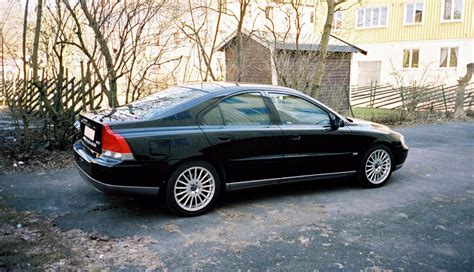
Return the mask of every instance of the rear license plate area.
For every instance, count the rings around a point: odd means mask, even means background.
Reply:
[[[94,141],[95,137],[95,130],[86,125],[84,129],[84,136],[88,138],[89,140]]]

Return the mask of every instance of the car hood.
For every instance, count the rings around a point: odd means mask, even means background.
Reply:
[[[382,130],[391,131],[391,129],[387,126],[377,123],[372,122],[365,120],[349,117],[351,118],[348,118],[354,122],[350,123],[353,126],[357,126],[365,128],[370,128]]]

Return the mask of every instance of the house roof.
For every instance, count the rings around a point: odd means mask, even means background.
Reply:
[[[288,35],[281,41],[277,40],[275,43],[273,36],[268,32],[253,32],[243,31],[242,33],[246,36],[251,38],[266,48],[272,48],[282,50],[291,50],[312,51],[319,51],[320,46],[319,43],[321,37],[314,35],[302,35],[300,36],[297,49],[296,42],[296,37]],[[334,35],[330,34],[330,37],[328,47],[328,51],[333,52],[347,52],[367,54],[368,52]],[[236,31],[235,31],[222,41],[217,47],[218,51],[224,49],[230,42],[230,41],[236,37]]]

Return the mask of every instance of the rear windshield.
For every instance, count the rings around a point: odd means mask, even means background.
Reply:
[[[129,104],[134,114],[140,116],[144,118],[149,118],[160,114],[180,104],[182,104],[204,95],[208,93],[200,90],[180,87],[172,87],[145,97]]]

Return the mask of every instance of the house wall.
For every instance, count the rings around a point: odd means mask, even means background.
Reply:
[[[338,111],[343,111],[348,109],[348,94],[350,82],[351,57],[352,53],[329,52],[324,70],[325,71],[320,89],[320,93],[318,99],[325,104]],[[289,86],[298,89],[300,85],[302,89],[305,88],[306,92],[309,92],[311,87],[307,88],[301,86],[312,86],[314,81],[317,64],[317,57],[314,53],[309,61],[309,65],[303,62],[305,73],[301,78],[290,83],[295,85]],[[288,71],[289,75],[286,75],[287,79],[290,76],[295,77],[299,75],[300,71]],[[278,85],[284,85],[280,78]],[[290,65],[289,70],[297,67]],[[284,54],[283,57],[277,57],[277,59],[285,59]]]
[[[271,61],[270,50],[252,39],[243,36],[243,47],[242,57],[243,63],[242,76],[240,82],[244,82],[268,84],[272,84]],[[226,71],[226,81],[236,81],[237,71],[236,39],[234,38],[227,46],[225,49]]]
[[[367,80],[359,79],[359,66],[361,61],[376,61],[380,63],[380,70],[377,83],[384,84],[402,85],[423,84],[456,84],[459,77],[465,75],[467,63],[474,62],[474,0],[461,0],[463,7],[460,19],[445,21],[442,16],[445,0],[412,0],[408,1],[394,0],[350,0],[342,4],[343,28],[332,33],[354,44],[369,52],[366,56],[359,54],[354,55],[351,71],[351,85],[367,85]],[[357,13],[360,8],[386,7],[388,12],[387,25],[382,27],[357,27]],[[459,47],[457,66],[452,68],[440,68],[441,47]],[[414,2],[423,3],[422,23],[406,24],[406,4]],[[420,49],[419,68],[403,68],[403,49]],[[325,5],[319,7],[324,9]],[[366,84],[361,84],[364,80]]]
[[[390,84],[400,86],[404,86],[413,84],[422,85],[438,85],[443,84],[452,85],[457,84],[457,79],[466,74],[466,65],[474,61],[474,39],[452,39],[450,40],[420,40],[383,43],[376,43],[360,44],[361,47],[368,51],[368,55],[355,54],[353,58],[353,64],[351,70],[351,85],[360,85],[358,76],[360,62],[367,61],[381,61],[379,84]],[[458,51],[457,66],[449,68],[440,67],[441,47],[457,47]],[[418,68],[403,68],[403,49],[419,49],[419,64]]]
[[[336,53],[329,53],[325,68],[325,72],[320,90],[319,100],[335,110],[343,112],[348,110],[349,91],[351,71],[351,58],[352,54],[348,53]]]
[[[343,23],[342,29],[334,32],[348,41],[358,44],[377,43],[406,41],[421,40],[434,40],[449,39],[474,38],[474,1],[470,0],[461,0],[463,4],[463,11],[459,20],[446,21],[442,19],[443,5],[444,0],[421,0],[413,1],[391,0],[366,0],[362,1],[354,0],[349,0],[341,5],[342,9]],[[370,7],[388,7],[387,26],[366,28],[356,27],[357,10]],[[421,23],[409,24],[405,24],[406,3],[423,2],[423,16]],[[317,6],[318,14],[322,14],[326,8],[326,4]],[[320,32],[321,22],[315,25],[315,31]]]

